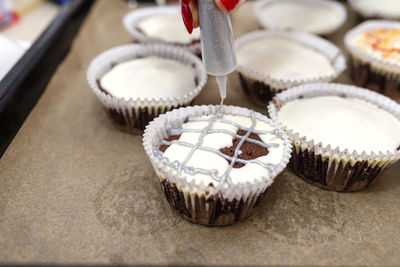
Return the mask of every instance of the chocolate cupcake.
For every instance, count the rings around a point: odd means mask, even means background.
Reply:
[[[374,0],[349,0],[349,3],[353,10],[358,14],[364,19],[381,19],[400,20],[400,1],[396,0],[378,0],[380,1]]]
[[[189,105],[200,92],[207,80],[207,76],[203,68],[202,62],[194,55],[186,51],[176,47],[161,45],[142,45],[132,44],[117,47],[106,51],[101,54],[92,61],[87,72],[87,79],[90,86],[103,105],[113,124],[118,128],[124,131],[136,134],[141,134],[148,123],[160,114],[178,107]]]
[[[174,110],[158,117],[147,126],[143,138],[143,145],[160,180],[162,188],[171,207],[187,220],[196,223],[216,226],[233,224],[249,216],[263,199],[267,189],[273,182],[277,175],[282,172],[289,160],[291,149],[290,141],[278,124],[272,121],[265,116],[247,109],[230,106],[216,106],[195,106]]]
[[[350,31],[345,35],[344,42],[346,48],[349,54],[349,63],[352,78],[357,85],[385,93],[389,91],[400,91],[400,51],[399,47],[400,37],[400,23],[391,21],[379,21],[374,20],[362,23]]]
[[[239,37],[236,41],[236,46],[239,76],[245,93],[254,99],[256,103],[261,103],[264,107],[274,95],[285,89],[301,84],[316,82],[329,82],[336,78],[346,67],[345,59],[340,50],[333,44],[319,37],[300,32],[290,32],[266,30],[252,32]]]
[[[201,55],[200,32],[199,28],[193,30],[192,34],[189,35],[182,21],[180,10],[178,6],[172,5],[174,6],[153,7],[137,9],[124,16],[123,21],[124,26],[131,36],[134,41],[142,43],[158,43],[177,46],[198,55]]]
[[[315,0],[262,0],[256,2],[254,6],[254,13],[257,20],[261,27],[268,29],[283,30],[296,30],[319,35],[328,35],[333,33],[341,27],[346,20],[347,16],[347,12],[343,5],[335,1]]]
[[[292,154],[292,165],[297,174],[306,181],[328,190],[348,192],[361,190],[367,187],[373,182],[388,168],[400,158],[400,105],[384,96],[368,90],[348,85],[334,84],[310,84],[292,88],[277,95],[268,106],[268,110],[272,119],[282,123],[294,146]]]

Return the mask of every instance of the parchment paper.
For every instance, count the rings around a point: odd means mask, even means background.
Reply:
[[[142,147],[141,137],[122,133],[112,126],[85,80],[85,71],[91,59],[104,50],[131,41],[121,22],[122,16],[130,11],[126,1],[101,0],[96,3],[76,39],[72,49],[53,77],[45,92],[3,157],[0,163],[0,263],[79,263],[102,264],[112,263],[135,264],[205,264],[266,265],[289,264],[392,265],[400,263],[400,164],[390,169],[369,189],[356,193],[340,193],[324,191],[305,182],[288,170],[278,178],[253,216],[241,223],[229,227],[211,228],[189,223],[174,213],[162,195],[157,179]],[[228,104],[249,107],[265,113],[264,108],[254,106],[243,93],[238,82],[238,78],[235,73],[229,79]],[[232,17],[236,36],[257,28],[249,4]],[[194,104],[218,103],[219,97],[214,80],[210,79],[208,84]],[[352,20],[333,39],[341,46],[343,33],[356,22]],[[339,80],[346,83],[350,80],[344,74]]]

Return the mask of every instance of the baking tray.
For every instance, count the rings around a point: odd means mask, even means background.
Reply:
[[[40,36],[23,56],[0,82],[0,159],[3,154],[45,89],[50,78],[69,51],[71,44],[82,22],[92,5],[93,0],[73,0],[62,6],[56,18]]]

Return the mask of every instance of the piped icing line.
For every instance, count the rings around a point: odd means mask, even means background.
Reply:
[[[257,120],[265,123],[282,134],[280,140],[282,147],[282,154],[279,161],[273,162],[278,165],[271,172],[267,171],[262,173],[257,179],[241,179],[230,185],[224,183],[226,186],[219,188],[212,186],[204,179],[199,180],[190,178],[185,172],[178,172],[166,164],[167,159],[163,157],[155,150],[160,148],[161,142],[168,137],[174,134],[171,129],[180,129],[183,124],[187,122],[188,117],[194,118],[206,115],[212,115],[220,108],[219,105],[211,105],[207,106],[192,106],[184,108],[179,108],[161,115],[148,125],[143,136],[143,146],[152,164],[155,171],[161,182],[168,181],[175,184],[180,191],[184,193],[185,198],[206,196],[206,198],[219,195],[228,200],[239,199],[247,200],[254,199],[273,183],[276,176],[283,171],[289,161],[292,148],[291,143],[280,124],[271,120],[264,115],[256,112],[254,113]],[[236,115],[250,118],[250,110],[244,108],[232,106],[223,106],[223,111],[224,115]],[[209,181],[214,181],[210,177]],[[168,125],[172,127],[165,127]]]
[[[189,147],[192,149],[191,150],[182,162],[175,161],[171,162],[162,152],[157,149],[154,149],[154,155],[167,165],[179,172],[183,171],[190,175],[201,173],[210,175],[212,179],[218,183],[218,189],[226,182],[232,185],[232,180],[229,174],[236,162],[244,164],[252,163],[256,163],[272,172],[277,165],[269,163],[264,163],[257,159],[247,160],[239,159],[240,151],[241,147],[245,141],[257,144],[265,148],[276,147],[279,145],[275,143],[265,143],[249,138],[251,133],[264,134],[273,134],[281,138],[282,132],[277,130],[269,131],[254,130],[257,122],[253,111],[251,114],[252,123],[250,128],[244,127],[233,121],[222,119],[216,119],[222,116],[219,110],[208,119],[206,118],[189,118],[188,122],[203,121],[209,121],[206,127],[202,129],[174,129],[169,125],[166,127],[169,128],[172,135],[180,135],[186,132],[202,133],[199,137],[198,142],[194,145],[190,143],[177,140],[170,141],[162,140],[159,145],[168,145],[177,144]],[[221,176],[217,175],[216,170],[209,170],[202,168],[196,168],[185,166],[197,149],[215,153],[230,162],[227,168]],[[215,148],[202,146],[204,137],[212,133],[225,133],[240,139],[239,143],[235,149],[233,157],[224,154]],[[211,129],[211,128],[215,122],[221,122],[235,126],[240,129],[245,130],[246,134],[242,136],[225,129]]]
[[[234,154],[230,163],[230,164],[222,176],[221,179],[220,183],[218,187],[222,187],[221,186],[225,181],[225,179],[228,183],[232,183],[232,182],[229,176],[229,173],[232,169],[238,157],[238,153],[239,153],[241,147],[246,139],[248,139],[249,135],[251,134],[251,130],[253,130],[256,124],[256,121],[254,116],[254,112],[251,112],[251,116],[252,122],[250,129],[246,133],[240,140],[239,143],[235,149]]]
[[[208,130],[207,134],[218,133],[222,133],[231,135],[232,137],[240,139],[242,136],[229,130],[223,129],[214,130],[216,129],[211,129],[209,130]],[[278,145],[276,144],[266,144],[257,140],[250,138],[249,137],[246,141],[253,143],[265,148],[275,147]],[[171,135],[179,135],[183,132],[179,129],[171,129]],[[201,133],[202,131],[203,130],[195,129],[186,129],[185,133],[186,132]],[[179,142],[175,140],[169,142],[164,140],[161,143],[161,145],[169,145],[175,142],[177,143]],[[260,131],[254,130],[253,133],[258,134],[268,134],[273,132]],[[244,130],[249,129],[244,127],[242,129]]]
[[[296,31],[264,30],[258,30],[242,35],[235,40],[236,51],[250,43],[261,40],[270,38],[286,40],[312,49],[321,53],[321,55],[325,56],[332,65],[333,71],[335,73],[328,75],[318,75],[312,78],[291,78],[287,79],[274,77],[253,69],[250,67],[243,66],[238,62],[238,71],[247,78],[262,82],[270,87],[270,89],[276,92],[298,85],[307,83],[328,82],[333,80],[339,76],[346,68],[346,60],[340,49],[332,43],[320,37],[307,33]]]

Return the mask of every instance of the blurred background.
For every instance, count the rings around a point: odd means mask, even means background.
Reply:
[[[2,63],[0,66],[0,81],[24,53],[40,35],[57,15],[60,8],[60,5],[66,1],[25,0],[24,0],[0,0],[0,56]]]

